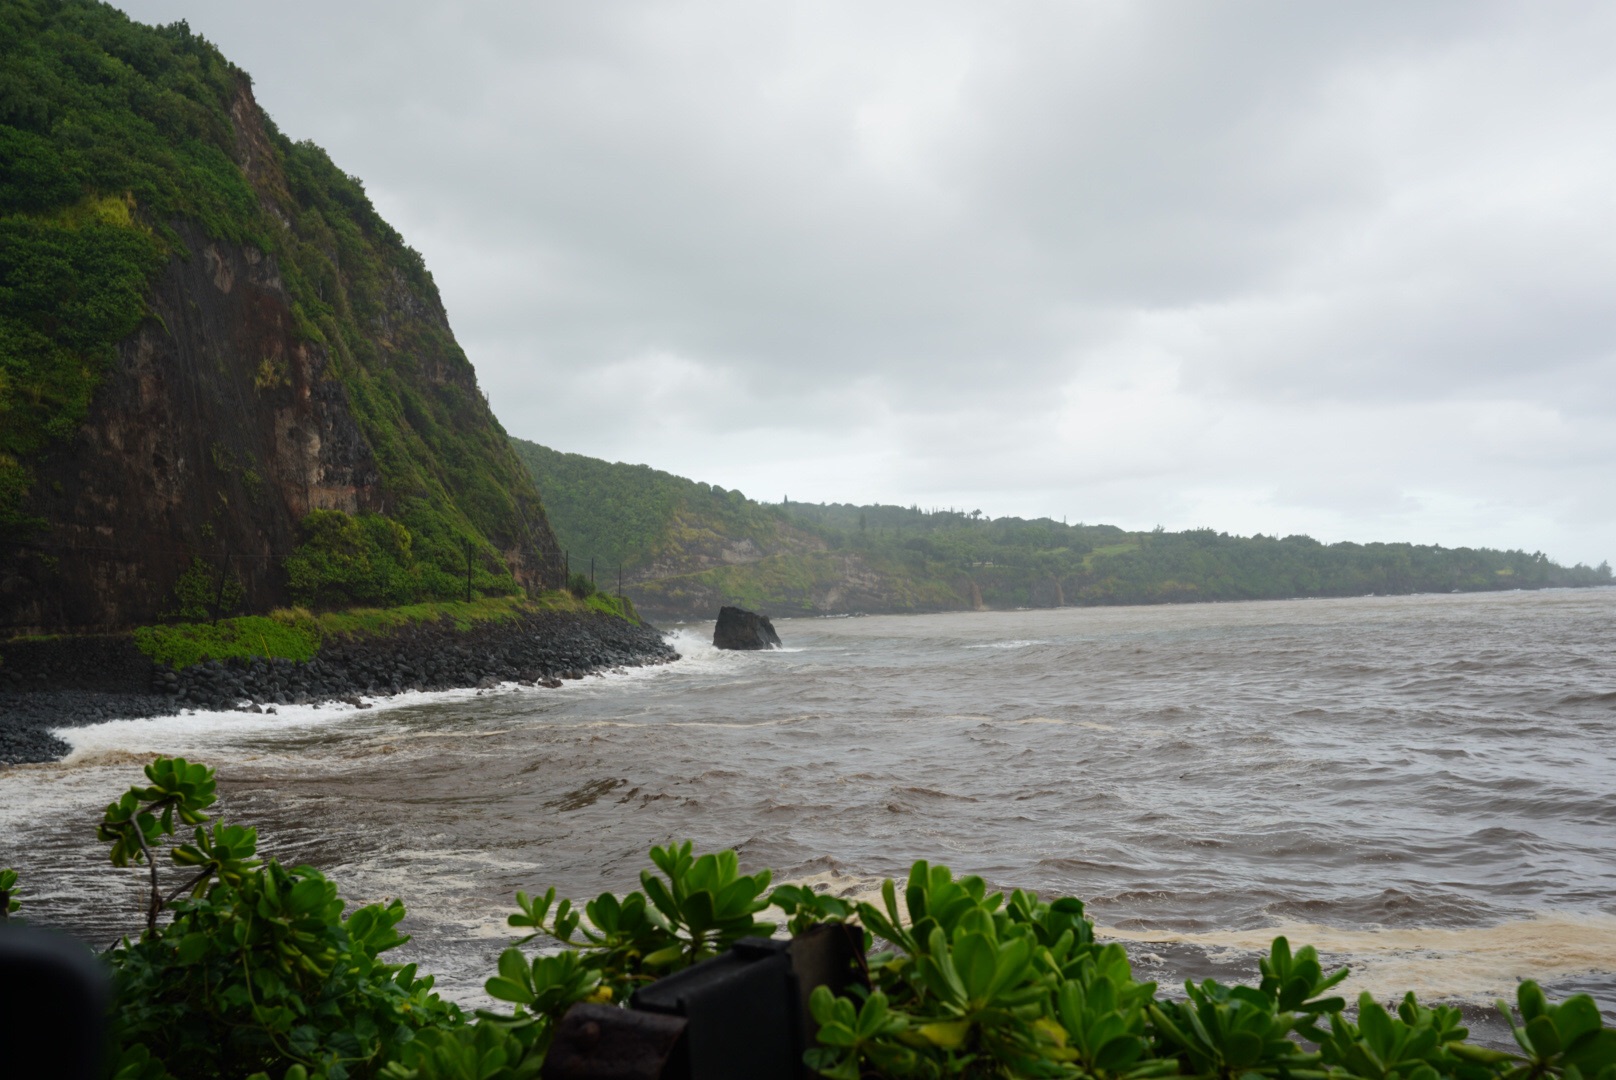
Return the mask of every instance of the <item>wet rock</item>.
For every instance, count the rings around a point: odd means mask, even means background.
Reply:
[[[781,641],[768,618],[738,607],[726,606],[721,608],[715,628],[713,644],[716,648],[729,650],[760,650],[781,646]]]

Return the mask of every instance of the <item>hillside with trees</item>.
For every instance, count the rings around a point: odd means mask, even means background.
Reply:
[[[254,100],[250,78],[183,22],[151,28],[93,0],[7,0],[0,16],[0,628],[107,630],[208,609],[262,610],[289,603],[394,603],[509,594],[560,584],[560,566],[537,494],[487,404],[420,255],[375,211],[360,180],[344,172],[321,147],[283,135]]]
[[[720,604],[734,603],[775,614],[831,614],[1239,600],[1610,585],[1611,567],[1561,566],[1540,553],[1399,543],[1323,543],[1306,536],[1234,536],[1210,529],[1129,531],[1114,526],[984,515],[981,511],[883,505],[760,503],[736,492],[638,465],[610,463],[513,439],[550,511],[550,520],[574,570],[594,559],[601,587],[613,587],[621,571],[625,592],[643,612],[664,618],[710,617]]]

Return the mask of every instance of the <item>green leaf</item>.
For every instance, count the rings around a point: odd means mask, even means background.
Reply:
[[[1554,1023],[1550,1016],[1540,1013],[1525,1023],[1525,1029],[1536,1056],[1542,1059],[1548,1059],[1559,1053],[1563,1047]]]
[[[677,962],[683,958],[684,952],[684,946],[677,943],[657,950],[645,956],[644,961],[647,966],[654,967],[660,967]]]
[[[679,909],[682,922],[694,933],[703,933],[716,925],[713,897],[710,892],[702,891],[687,896]]]
[[[998,959],[996,946],[982,934],[965,934],[952,948],[953,959],[965,997],[972,1000],[985,1002],[993,988]]]
[[[530,1004],[535,996],[524,983],[497,976],[485,981],[485,991],[493,998],[518,1004]]]
[[[180,939],[177,950],[178,959],[183,964],[191,965],[199,962],[207,953],[209,946],[209,939],[205,934],[193,932],[185,935]]]
[[[1547,1009],[1546,998],[1538,984],[1532,980],[1526,980],[1518,985],[1517,998],[1518,1004],[1523,1021],[1528,1022],[1544,1014]]]
[[[957,1049],[963,1045],[971,1027],[971,1022],[964,1020],[956,1021],[938,1021],[920,1025],[917,1029],[919,1035],[936,1047],[947,1050]]]
[[[1249,1031],[1238,1030],[1229,1033],[1225,1043],[1224,1057],[1229,1066],[1236,1069],[1246,1069],[1256,1065],[1262,1056],[1263,1042],[1259,1036]]]
[[[1563,1045],[1569,1049],[1580,1037],[1602,1028],[1602,1018],[1599,1010],[1593,999],[1585,994],[1578,994],[1567,999],[1553,1009],[1553,1021]],[[0,881],[0,889],[5,886]]]

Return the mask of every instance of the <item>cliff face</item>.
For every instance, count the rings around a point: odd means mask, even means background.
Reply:
[[[150,621],[160,614],[182,572],[199,556],[242,582],[246,605],[259,610],[289,602],[279,560],[298,544],[298,522],[312,508],[378,512],[386,507],[383,486],[371,449],[350,409],[344,384],[331,376],[327,350],[299,339],[276,260],[247,245],[209,240],[195,225],[176,224],[188,251],[173,255],[150,293],[150,318],[117,349],[117,359],[92,402],[90,414],[73,439],[39,462],[29,510],[49,523],[37,556],[14,560],[0,584],[11,626],[107,628]]]
[[[66,277],[42,296],[0,288],[0,351],[29,331],[90,380],[94,393],[78,414],[37,393],[8,400],[0,379],[0,416],[29,408],[55,436],[0,459],[15,478],[0,540],[0,630],[114,629],[152,621],[173,610],[183,577],[193,593],[214,581],[238,610],[261,610],[293,601],[283,562],[304,539],[299,523],[313,509],[384,515],[404,527],[409,557],[428,569],[422,588],[445,592],[476,568],[480,588],[533,590],[560,584],[561,557],[536,492],[477,386],[474,369],[455,342],[435,287],[418,256],[376,215],[357,180],[340,172],[319,148],[281,136],[256,105],[247,78],[182,26],[151,29],[96,4],[24,4],[11,13],[7,48],[23,53],[43,101],[36,112],[0,114],[0,137],[35,152],[35,190],[0,184],[0,218],[50,257],[82,240],[85,204],[157,253],[135,332],[99,347],[69,339],[60,326],[85,286]],[[119,133],[128,148],[76,162],[74,123]],[[98,50],[120,61],[111,87],[79,77],[79,56]],[[38,348],[3,360],[43,386],[50,377]],[[39,277],[21,257],[0,260],[0,278]],[[145,115],[157,82],[172,91]],[[212,141],[207,154],[197,149],[199,129]],[[173,120],[178,98],[194,112]]]

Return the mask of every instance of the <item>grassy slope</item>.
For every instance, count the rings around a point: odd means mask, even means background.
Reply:
[[[464,601],[433,602],[389,608],[362,608],[316,614],[300,608],[275,611],[266,616],[244,616],[211,623],[190,623],[142,627],[131,633],[138,648],[153,660],[179,668],[210,659],[249,658],[279,658],[306,661],[317,655],[325,641],[336,636],[381,636],[406,625],[449,619],[461,631],[477,624],[504,622],[533,610],[598,611],[639,622],[632,605],[601,593],[581,600],[566,592],[547,592],[532,599],[493,597]]]
[[[638,465],[614,464],[514,440],[546,501],[557,536],[571,549],[574,567],[591,552],[607,562],[623,559],[628,594],[650,612],[707,615],[720,603],[736,603],[776,614],[851,611],[919,611],[971,607],[973,584],[985,607],[1048,606],[1059,597],[1069,604],[1118,604],[1610,584],[1610,568],[1561,567],[1538,553],[1401,544],[1321,544],[1307,537],[1237,537],[1211,531],[1131,533],[1112,527],[1010,518],[991,520],[956,511],[928,512],[915,507],[796,504],[766,506],[724,490]]]
[[[419,255],[375,212],[362,187],[313,143],[293,141],[250,114],[239,131],[230,114],[244,102],[249,78],[183,24],[149,28],[94,0],[8,0],[0,9],[0,287],[0,535],[34,535],[42,524],[26,513],[32,459],[77,430],[118,343],[146,316],[144,297],[150,280],[170,256],[189,257],[170,224],[189,219],[214,238],[251,245],[276,256],[302,335],[327,350],[383,477],[391,514],[411,529],[416,556],[457,575],[469,542],[492,567],[502,567],[498,551],[543,515],[529,479],[476,387],[470,364],[449,333],[434,284]],[[238,165],[238,134],[268,138],[251,178]]]

